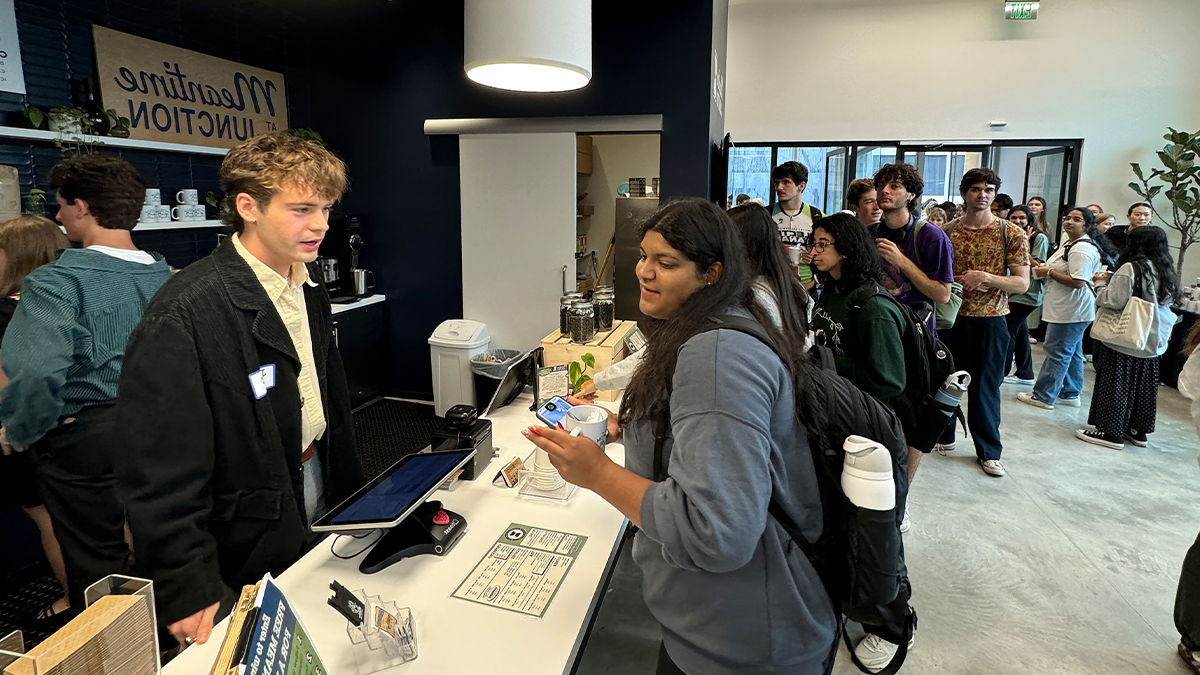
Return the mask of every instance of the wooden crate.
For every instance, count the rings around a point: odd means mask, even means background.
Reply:
[[[564,365],[579,360],[583,354],[590,353],[594,355],[596,365],[594,369],[589,368],[585,374],[592,374],[624,359],[628,354],[624,341],[625,337],[637,327],[636,322],[617,320],[611,331],[598,333],[594,339],[585,344],[572,343],[568,336],[561,336],[557,328],[540,342],[544,353],[544,362],[546,366]],[[619,392],[599,392],[598,401],[614,401]]]

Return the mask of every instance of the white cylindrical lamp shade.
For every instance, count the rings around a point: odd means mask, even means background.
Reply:
[[[588,84],[592,73],[592,33],[591,0],[465,0],[465,26],[464,69],[471,80],[487,86],[515,91],[544,92],[576,90]]]

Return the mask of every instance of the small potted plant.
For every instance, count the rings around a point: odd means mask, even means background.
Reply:
[[[26,215],[46,216],[45,204],[46,200],[46,192],[38,188],[32,188],[26,195],[24,199],[24,211]]]
[[[87,122],[86,112],[79,108],[73,107],[58,106],[48,111],[48,121],[50,130],[65,134],[81,135],[86,131],[85,126],[91,126]]]
[[[129,138],[130,134],[130,122],[129,118],[121,116],[113,109],[109,109],[105,111],[111,121],[111,125],[108,134],[113,137],[122,138]]]
[[[44,112],[35,107],[27,107],[24,111],[24,118],[26,119],[33,129],[41,129],[45,127],[46,116]]]

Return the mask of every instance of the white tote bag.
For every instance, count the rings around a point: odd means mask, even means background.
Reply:
[[[1134,293],[1121,311],[1104,307],[1097,307],[1095,318],[1091,331],[1091,337],[1107,344],[1140,352],[1145,351],[1157,309],[1156,304],[1136,296],[1141,286],[1140,274],[1135,274]]]

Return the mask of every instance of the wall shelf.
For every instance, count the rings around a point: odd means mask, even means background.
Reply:
[[[140,232],[156,230],[177,230],[203,228],[220,228],[225,226],[220,220],[207,220],[205,221],[176,221],[156,223],[147,223],[139,222],[135,227],[134,232]]]
[[[0,138],[7,138],[36,141],[53,142],[61,138],[68,141],[77,140],[89,143],[98,143],[108,147],[131,149],[138,149],[191,154],[199,154],[223,156],[229,152],[226,148],[121,138],[102,136],[67,134],[51,131],[0,126]]]

